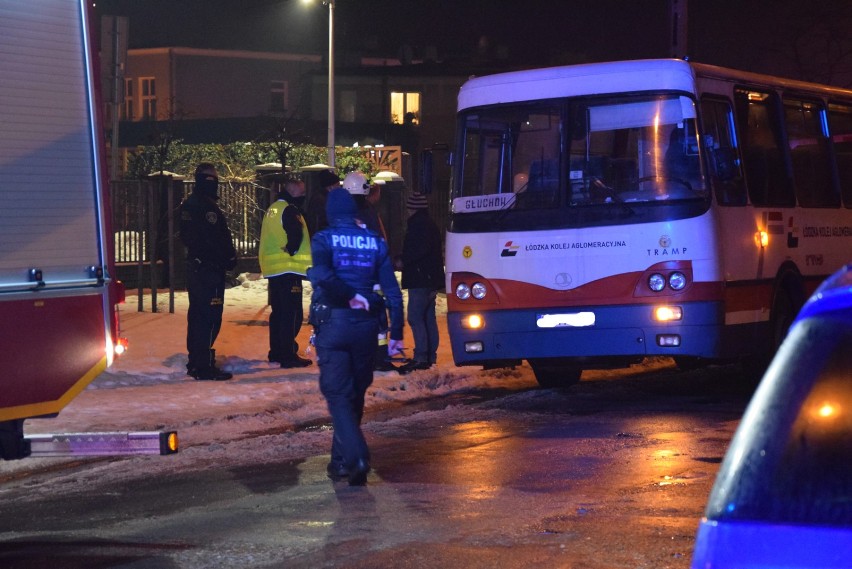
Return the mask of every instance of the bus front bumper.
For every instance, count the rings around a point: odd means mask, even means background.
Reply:
[[[493,365],[525,359],[556,358],[575,358],[606,363],[607,358],[621,359],[654,356],[713,358],[719,354],[724,315],[721,303],[715,302],[681,303],[682,319],[665,323],[654,320],[655,305],[596,306],[586,307],[497,310],[477,312],[449,312],[447,320],[455,365]],[[473,315],[480,318],[479,327],[470,327],[477,322]]]

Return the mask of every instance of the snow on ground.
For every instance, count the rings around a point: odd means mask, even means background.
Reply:
[[[187,463],[207,460],[219,463],[233,458],[236,444],[241,458],[254,451],[262,461],[326,453],[329,444],[328,413],[318,387],[319,369],[315,363],[307,368],[285,370],[267,362],[269,310],[265,280],[254,274],[243,274],[239,285],[226,290],[223,324],[216,346],[218,366],[235,374],[234,379],[222,382],[196,381],[185,374],[185,345],[187,293],[174,293],[175,313],[169,313],[168,291],[158,290],[156,314],[151,312],[151,291],[145,291],[143,312],[137,311],[138,297],[130,294],[121,309],[121,332],[129,341],[129,350],[66,407],[56,418],[28,420],[25,425],[26,434],[121,431],[178,430],[182,451],[174,457],[141,457],[157,460],[157,468],[180,468]],[[536,385],[531,369],[526,365],[510,370],[483,371],[477,367],[454,367],[446,329],[446,296],[438,295],[438,311],[441,340],[437,366],[405,376],[392,372],[376,373],[366,404],[368,410],[473,389],[492,388],[525,389]],[[29,459],[0,463],[0,474],[31,468],[34,464],[67,459]],[[307,344],[312,328],[305,324],[298,338],[303,354],[316,361],[316,354]],[[414,350],[409,328],[405,327],[407,355]],[[310,287],[306,281],[304,302],[307,315]],[[607,372],[585,372],[584,378],[593,378]]]

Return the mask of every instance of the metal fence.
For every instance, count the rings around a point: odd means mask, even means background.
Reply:
[[[110,186],[115,259],[120,279],[130,288],[184,288],[183,268],[184,252],[178,236],[179,226],[179,204],[191,192],[195,183],[163,177],[137,181],[113,181]],[[264,212],[269,204],[269,190],[255,183],[222,182],[219,187],[219,206],[226,215],[240,259],[242,270],[256,270],[261,225]]]
[[[142,289],[150,289],[152,296],[156,299],[157,289],[168,288],[170,292],[185,288],[184,249],[179,239],[179,206],[182,200],[191,193],[195,183],[166,176],[147,180],[129,181],[114,181],[110,184],[113,233],[117,278],[123,281],[128,289],[138,289],[141,310]],[[259,272],[259,266],[257,257],[263,216],[270,203],[270,189],[252,182],[222,182],[219,186],[219,206],[226,215],[240,259],[237,272]],[[402,183],[387,183],[378,208],[387,231],[391,255],[400,255],[405,229],[405,199],[409,191]],[[447,224],[447,188],[440,184],[439,190],[429,196],[430,210],[443,235]]]

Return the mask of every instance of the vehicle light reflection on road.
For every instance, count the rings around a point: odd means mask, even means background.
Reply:
[[[670,486],[685,482],[687,480],[679,474],[683,472],[688,468],[687,462],[688,458],[685,448],[689,438],[685,433],[669,432],[667,433],[655,433],[654,439],[661,441],[661,448],[652,451],[650,465],[652,471],[648,473],[655,479],[654,484],[658,486]]]
[[[465,498],[471,501],[482,501],[492,499],[499,490],[502,482],[513,474],[501,457],[514,456],[512,450],[505,447],[520,444],[514,432],[505,429],[506,425],[500,422],[476,421],[455,425],[452,429],[452,433],[448,440],[453,447],[463,453],[464,460],[450,461],[445,465],[447,469],[446,476],[455,481],[469,480],[471,484],[467,486]],[[482,480],[495,481],[494,484],[481,485]]]

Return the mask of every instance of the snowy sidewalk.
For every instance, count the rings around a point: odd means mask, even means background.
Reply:
[[[158,291],[158,313],[150,313],[150,294],[144,298],[146,312],[136,312],[138,296],[130,295],[121,307],[121,330],[129,342],[129,351],[78,396],[54,419],[29,420],[25,423],[26,433],[110,431],[129,431],[178,429],[183,446],[226,441],[246,433],[266,430],[271,427],[294,428],[326,419],[328,415],[324,400],[318,390],[318,365],[297,369],[283,369],[267,362],[269,308],[266,302],[266,280],[247,280],[240,286],[226,290],[223,324],[216,346],[218,366],[234,373],[234,380],[222,382],[195,381],[185,374],[186,292],[175,293],[175,314],[168,313],[168,291]],[[458,368],[453,365],[446,329],[446,300],[442,294],[439,298],[439,322],[441,341],[436,368],[402,376],[394,372],[376,373],[373,386],[368,392],[367,407],[439,395],[471,387],[506,386],[507,379],[500,374],[482,372],[477,368]],[[298,339],[303,351],[308,345],[311,327],[304,325]],[[515,373],[515,381],[535,384],[529,369]],[[406,325],[405,340],[408,355],[414,350],[410,330]],[[305,355],[315,361],[317,355],[312,351]],[[309,296],[305,294],[306,309]]]

